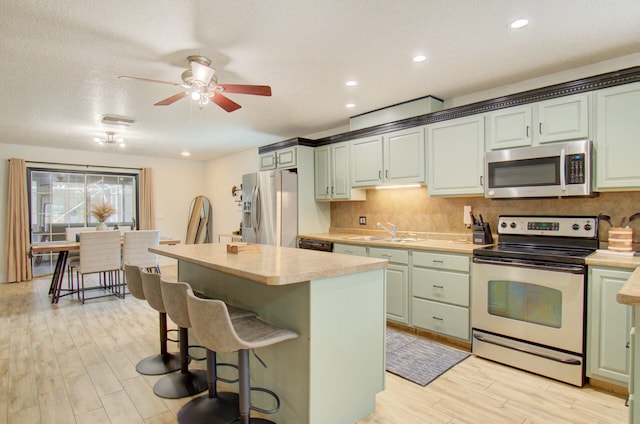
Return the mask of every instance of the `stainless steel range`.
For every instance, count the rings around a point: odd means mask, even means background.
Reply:
[[[586,257],[598,248],[598,218],[589,216],[500,216],[498,222],[498,245],[474,250],[472,274],[472,352],[479,356],[579,386],[584,385],[585,369],[585,356]]]

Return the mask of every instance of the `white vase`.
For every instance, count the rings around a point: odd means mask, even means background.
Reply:
[[[96,230],[107,230],[108,228],[107,224],[104,222],[99,222],[96,227]]]

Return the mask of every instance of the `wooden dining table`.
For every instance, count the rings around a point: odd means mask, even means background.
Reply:
[[[52,277],[48,295],[52,296],[51,304],[57,304],[60,297],[74,292],[70,289],[62,289],[62,282],[64,273],[67,263],[68,255],[70,251],[76,251],[80,249],[80,243],[67,241],[52,241],[48,242],[34,242],[31,246],[31,254],[38,253],[58,253],[58,256]],[[180,243],[179,239],[165,237],[161,237],[159,241],[159,245],[175,245]],[[68,291],[68,293],[60,295],[62,291]]]

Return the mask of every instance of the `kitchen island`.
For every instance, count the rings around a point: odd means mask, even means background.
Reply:
[[[256,350],[257,355],[268,365],[266,369],[252,355],[251,368],[252,386],[264,387],[276,392],[281,397],[281,410],[268,418],[279,423],[351,424],[374,411],[376,394],[384,389],[385,373],[385,260],[263,245],[256,251],[228,253],[224,244],[201,244],[197,245],[157,246],[150,248],[152,252],[178,260],[178,280],[187,282],[195,289],[239,307],[255,311],[264,320],[297,332],[299,338]],[[253,405],[269,409],[274,403],[257,392],[252,392]],[[236,354],[218,354],[221,362],[237,363]]]

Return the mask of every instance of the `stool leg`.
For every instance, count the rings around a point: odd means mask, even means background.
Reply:
[[[136,371],[144,375],[161,375],[181,369],[181,358],[172,353],[169,353],[167,349],[167,324],[166,313],[159,313],[159,327],[160,349],[160,354],[155,355],[141,360],[136,366]]]
[[[181,373],[178,373],[165,375],[154,384],[153,390],[156,395],[164,398],[177,399],[192,396],[207,390],[208,386],[207,379],[207,373],[203,370],[189,370],[188,365],[190,361],[188,353],[188,328],[179,327],[179,333]]]
[[[243,424],[250,424],[250,375],[249,352],[248,350],[240,350],[238,353],[239,381],[239,401],[240,423]]]
[[[179,424],[198,424],[202,423],[213,424],[227,424],[236,423],[239,415],[238,404],[238,395],[230,392],[222,392],[218,393],[216,388],[217,376],[217,361],[215,352],[207,349],[207,374],[208,394],[193,399],[184,405],[178,412],[177,417]]]

